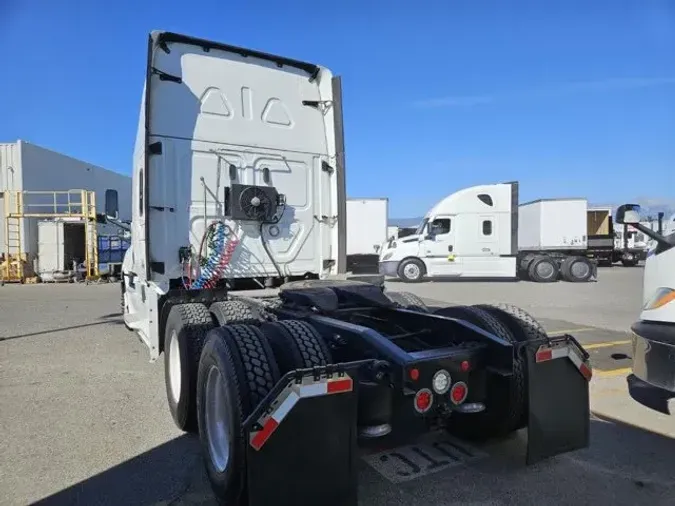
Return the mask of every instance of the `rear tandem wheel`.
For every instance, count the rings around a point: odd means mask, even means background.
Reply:
[[[218,324],[222,326],[229,324],[258,324],[263,319],[260,313],[255,307],[240,300],[228,300],[226,301],[219,301],[212,303],[209,309]]]
[[[550,257],[541,255],[534,258],[530,264],[528,270],[528,275],[531,280],[538,283],[554,282],[558,280],[559,272],[559,268],[557,262]]]
[[[267,339],[273,352],[282,375],[294,369],[309,368],[331,364],[332,360],[329,348],[319,333],[308,323],[297,320],[283,320],[278,322],[265,323],[261,326],[261,330]]]
[[[572,256],[564,258],[560,268],[560,272],[563,278],[564,279],[569,282],[588,282],[593,275],[593,266],[588,258],[580,256]]]
[[[214,493],[225,504],[239,505],[247,503],[246,492],[246,440],[243,422],[280,379],[279,369],[266,339],[258,327],[250,325],[235,325],[219,327],[209,332],[200,360],[196,387],[199,436],[206,470]]]
[[[484,304],[475,306],[486,311],[506,325],[514,337],[518,342],[534,341],[548,337],[546,331],[538,321],[523,309],[515,305],[504,303],[496,304]],[[526,394],[524,407],[521,419],[518,428],[522,428],[527,426],[529,414],[529,400]],[[525,384],[528,385],[528,371],[526,366],[524,367],[525,379]],[[527,363],[526,358],[523,357],[524,364]]]
[[[387,298],[391,301],[406,309],[412,310],[420,312],[429,313],[430,311],[427,305],[421,298],[414,294],[409,292],[386,291],[384,293]]]
[[[495,437],[503,437],[519,429],[525,412],[527,395],[527,386],[525,374],[526,363],[523,357],[514,356],[513,375],[507,378],[494,375],[489,376],[486,385],[486,404],[484,412],[470,414],[456,413],[450,417],[447,427],[450,432],[464,438],[472,440],[485,440]],[[451,306],[436,310],[433,314],[454,318],[462,319],[510,342],[515,342],[516,338],[504,324],[485,310],[474,306]]]
[[[197,428],[195,393],[198,366],[203,345],[208,331],[214,327],[211,315],[205,306],[200,303],[175,304],[171,309],[166,322],[164,344],[165,376],[165,383],[169,409],[176,425],[179,429],[189,432],[195,432]]]

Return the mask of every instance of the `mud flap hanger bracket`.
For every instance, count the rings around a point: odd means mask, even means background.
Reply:
[[[583,347],[576,338],[569,334],[565,334],[561,336],[549,337],[516,343],[512,343],[517,354],[522,355],[525,349],[533,349],[536,345],[535,360],[538,364],[550,360],[567,357],[589,382],[592,376],[592,369],[588,362],[590,355]]]

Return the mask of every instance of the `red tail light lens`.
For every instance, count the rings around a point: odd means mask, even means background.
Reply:
[[[466,400],[468,393],[468,389],[467,385],[463,382],[456,382],[452,387],[450,391],[450,397],[452,402],[457,405],[460,404]]]
[[[432,392],[428,389],[422,389],[416,393],[414,401],[415,409],[420,413],[424,413],[428,411],[431,407],[433,402],[433,397]]]

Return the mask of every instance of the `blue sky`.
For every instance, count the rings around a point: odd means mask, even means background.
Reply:
[[[144,1],[0,0],[0,142],[21,138],[121,172],[129,172],[144,72],[147,35],[152,28],[176,31],[319,63],[343,76],[348,192],[352,196],[389,196],[391,217],[419,216],[440,197],[467,185],[512,180],[521,181],[521,201],[544,197],[585,196],[595,203],[620,202],[641,197],[675,200],[675,2],[667,0],[550,0],[545,2],[458,0],[421,1],[375,0],[328,2],[298,0],[220,1]]]

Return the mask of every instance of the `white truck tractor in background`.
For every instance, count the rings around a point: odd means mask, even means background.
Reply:
[[[208,479],[222,504],[249,506],[290,505],[357,506],[357,446],[366,441],[412,441],[431,431],[450,432],[455,438],[492,439],[527,428],[527,463],[589,446],[589,357],[572,335],[549,337],[541,325],[523,310],[508,304],[432,308],[410,293],[385,291],[381,275],[367,282],[345,279],[345,183],[340,81],[322,66],[169,32],[153,32],[148,39],[147,70],[133,164],[131,244],[123,263],[122,312],[125,325],[138,334],[155,361],[163,352],[167,398],[171,416],[180,430],[198,432]],[[479,224],[493,219],[495,234],[512,234],[498,212],[473,218]],[[118,217],[115,190],[106,192],[106,216]],[[490,238],[481,247],[496,247]]]
[[[629,267],[637,266],[639,262],[645,260],[648,247],[647,241],[645,235],[641,232],[629,225],[624,225],[621,227],[615,227],[615,241],[614,252],[612,258],[612,263],[621,262],[624,266]]]
[[[675,229],[665,226],[663,235],[640,223],[639,206],[627,204],[617,208],[616,223],[631,225],[654,241],[647,255],[644,269],[643,290],[643,305],[639,320],[632,325],[632,346],[633,374],[641,381],[675,395]]]
[[[519,205],[517,182],[468,187],[448,195],[428,211],[415,234],[390,241],[380,251],[380,273],[386,276],[397,277],[406,282],[417,282],[427,278],[448,278],[529,279],[536,282],[553,282],[560,278],[572,282],[584,282],[597,279],[597,263],[587,257],[589,250],[587,239],[587,204],[585,199],[544,199]],[[612,249],[613,239],[608,235],[608,249]]]

